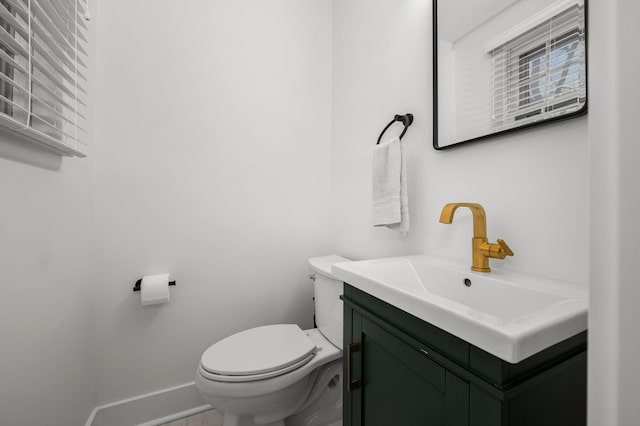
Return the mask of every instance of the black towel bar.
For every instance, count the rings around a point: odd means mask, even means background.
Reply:
[[[403,115],[395,115],[393,120],[383,129],[377,141],[376,145],[380,143],[382,137],[387,130],[396,122],[401,122],[404,126],[403,130],[399,137],[400,141],[405,134],[408,128],[413,122],[413,114],[409,113]]]
[[[140,280],[137,280],[133,288],[133,290],[134,292],[142,290],[141,289],[141,287],[142,279],[138,279]],[[171,281],[167,284],[170,286],[174,286],[176,285],[176,281]]]

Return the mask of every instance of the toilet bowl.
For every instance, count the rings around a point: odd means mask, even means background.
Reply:
[[[203,353],[196,375],[196,386],[206,402],[224,414],[224,426],[337,426],[342,424],[342,303],[339,297],[342,293],[342,283],[331,274],[331,265],[349,260],[338,256],[326,256],[309,259],[314,285],[315,317],[318,328],[303,330],[294,324],[275,324],[245,330],[230,336],[212,345]]]

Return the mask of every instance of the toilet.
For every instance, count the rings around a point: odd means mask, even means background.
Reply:
[[[277,324],[258,327],[242,331],[227,337],[209,347],[203,354],[196,375],[196,386],[205,401],[224,415],[224,426],[342,426],[342,371],[343,307],[340,298],[343,292],[343,283],[330,273],[333,264],[350,260],[337,255],[309,258],[310,277],[314,282],[314,296],[316,328],[305,330],[294,324]]]

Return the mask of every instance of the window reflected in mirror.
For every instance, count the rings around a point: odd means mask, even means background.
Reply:
[[[587,97],[585,5],[583,0],[434,0],[434,52],[434,85],[436,92],[434,107],[434,148],[439,149],[465,142],[485,139],[491,136],[580,115],[586,112]]]

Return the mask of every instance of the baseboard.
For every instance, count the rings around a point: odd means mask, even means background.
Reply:
[[[96,407],[88,419],[85,426],[155,426],[210,409],[209,405],[204,403],[193,381],[182,385]]]

